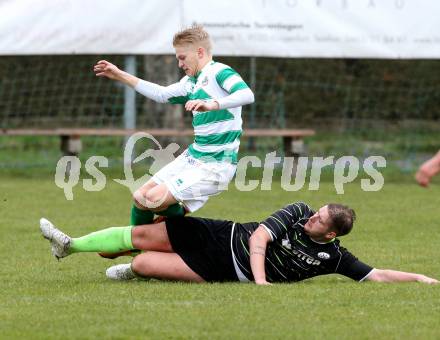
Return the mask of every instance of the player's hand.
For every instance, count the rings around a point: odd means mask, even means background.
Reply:
[[[421,185],[421,186],[426,187],[428,186],[431,180],[436,174],[440,173],[440,150],[436,155],[422,164],[419,168],[415,176],[416,181]]]
[[[420,275],[419,279],[416,281],[428,284],[439,284],[440,282],[437,280],[433,278],[428,277],[424,275]]]
[[[218,110],[219,106],[218,102],[214,101],[206,101],[198,99],[196,100],[189,100],[185,105],[185,109],[188,111],[194,111],[203,112],[207,111]]]
[[[419,185],[423,187],[428,187],[431,178],[427,172],[421,167],[418,171],[415,176],[415,178]]]
[[[100,60],[94,67],[94,71],[96,76],[101,77],[106,77],[113,80],[120,80],[120,76],[122,72],[117,66],[105,60]]]

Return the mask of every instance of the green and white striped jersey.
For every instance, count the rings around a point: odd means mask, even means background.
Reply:
[[[192,123],[195,135],[194,141],[188,148],[189,153],[195,158],[207,161],[227,161],[237,163],[237,155],[240,143],[240,137],[242,133],[242,120],[241,115],[242,105],[254,102],[254,95],[238,73],[227,65],[211,61],[194,77],[186,76],[177,83],[164,87],[144,81],[140,81],[135,89],[142,94],[156,101],[164,103],[183,104],[190,100],[200,99],[208,101],[213,100],[219,102],[219,110],[203,112],[193,111]]]

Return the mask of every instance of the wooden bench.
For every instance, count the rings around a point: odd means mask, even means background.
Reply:
[[[141,130],[117,129],[73,128],[58,128],[54,129],[0,129],[0,136],[59,136],[61,139],[61,150],[67,155],[78,155],[82,148],[80,136],[129,136],[137,132],[145,132],[150,134],[155,137],[186,137],[194,135],[194,131],[190,129],[176,130],[178,129],[145,129]],[[248,137],[279,137],[283,138],[284,151],[286,156],[296,156],[302,153],[301,150],[304,137],[315,135],[315,131],[311,129],[244,129],[243,136]]]

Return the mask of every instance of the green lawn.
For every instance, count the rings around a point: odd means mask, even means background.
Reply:
[[[416,283],[392,284],[357,283],[340,276],[327,276],[295,284],[278,284],[268,287],[249,284],[187,284],[155,281],[111,282],[103,274],[110,264],[125,262],[127,258],[115,261],[104,260],[93,254],[74,255],[58,262],[50,255],[48,243],[39,234],[38,221],[41,216],[47,217],[72,236],[77,236],[108,226],[127,225],[131,197],[127,189],[109,181],[105,190],[94,193],[74,189],[74,201],[66,201],[61,189],[56,187],[52,178],[26,179],[3,175],[0,179],[1,268],[0,273],[0,338],[164,338],[265,339],[269,338],[366,339],[440,339],[440,286],[430,286]],[[322,183],[320,191],[284,192],[276,182],[271,191],[239,192],[233,189],[212,199],[197,215],[241,221],[260,220],[286,203],[302,200],[317,208],[330,201],[345,202],[357,210],[358,220],[352,233],[344,238],[343,244],[361,259],[374,266],[419,272],[440,278],[440,187],[437,183],[427,190],[410,183],[385,183],[383,190],[375,193],[362,192],[358,183],[347,185],[345,195],[336,195],[331,183]]]

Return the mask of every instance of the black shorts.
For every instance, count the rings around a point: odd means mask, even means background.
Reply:
[[[233,222],[229,221],[208,219],[193,217],[166,218],[166,226],[169,239],[173,249],[193,271],[202,277],[206,281],[213,282],[238,281],[232,258],[231,245],[231,233]]]

